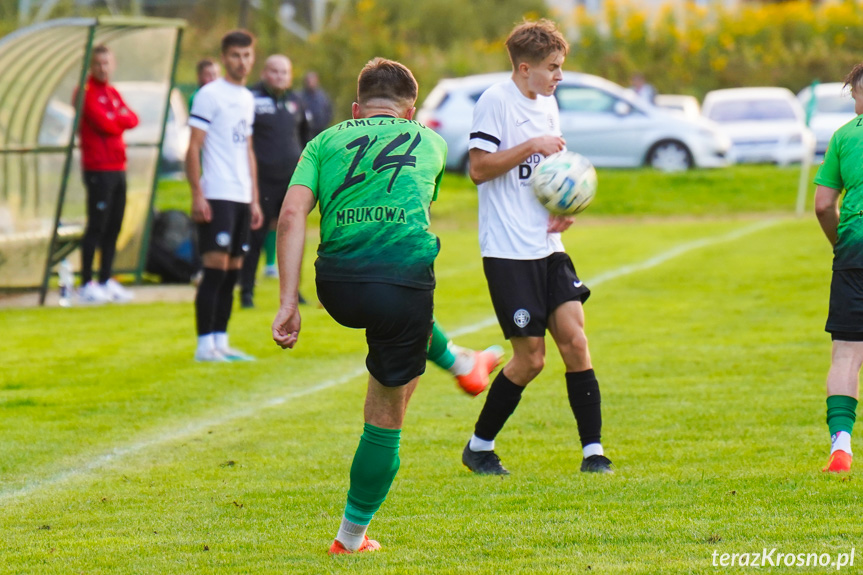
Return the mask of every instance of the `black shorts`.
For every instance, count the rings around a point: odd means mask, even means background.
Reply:
[[[831,334],[833,340],[848,341],[863,341],[863,269],[850,269],[848,270],[835,270],[832,275],[828,317],[825,330]]]
[[[570,301],[586,302],[591,292],[579,279],[570,258],[565,252],[557,252],[545,258],[536,260],[517,260],[494,258],[483,258],[483,265],[493,306],[505,338],[520,337],[544,337],[550,314],[563,303]]]
[[[198,224],[199,248],[201,254],[215,251],[226,253],[233,257],[242,256],[249,250],[249,240],[251,216],[249,204],[223,200],[208,200],[211,210],[211,222]]]
[[[427,351],[433,323],[433,289],[418,289],[383,283],[360,283],[318,280],[316,282],[318,299],[331,316],[343,326],[365,330],[368,349],[366,364],[369,373],[384,386],[395,387],[404,385],[423,374],[426,367]]]

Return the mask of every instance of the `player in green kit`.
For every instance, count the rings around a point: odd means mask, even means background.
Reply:
[[[845,80],[845,85],[850,86],[857,117],[837,130],[831,138],[824,160],[815,177],[816,184],[815,207],[817,218],[834,251],[828,320],[825,328],[831,335],[833,341],[831,366],[827,378],[827,420],[832,442],[830,457],[822,472],[844,472],[850,470],[852,460],[851,435],[856,416],[860,370],[863,363],[863,62],[854,67]],[[840,210],[839,201],[844,188],[845,193]]]
[[[357,101],[352,106],[352,118],[322,132],[306,146],[291,182],[280,215],[277,240],[280,277],[280,307],[272,326],[273,339],[283,348],[292,348],[298,341],[301,321],[298,305],[298,287],[308,214],[317,202],[321,216],[316,276],[317,297],[332,317],[342,325],[365,330],[368,347],[366,365],[370,375],[364,409],[365,426],[350,470],[350,483],[344,515],[329,554],[375,551],[381,546],[365,534],[370,521],[386,497],[399,466],[399,438],[407,404],[425,367],[433,320],[434,262],[439,250],[439,239],[428,231],[430,204],[437,196],[445,166],[446,144],[438,134],[413,120],[418,86],[410,70],[398,62],[377,58],[365,65],[358,78]]]

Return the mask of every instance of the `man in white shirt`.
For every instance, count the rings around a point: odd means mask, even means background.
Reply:
[[[551,215],[536,199],[527,180],[542,158],[566,148],[561,134],[558,107],[553,94],[562,77],[561,68],[569,47],[552,21],[524,22],[512,31],[506,42],[513,68],[512,78],[489,88],[477,101],[470,138],[470,175],[479,190],[479,241],[492,302],[504,335],[513,345],[513,357],[493,381],[471,439],[463,451],[462,462],[475,473],[507,475],[494,450],[494,440],[518,404],[524,389],[542,370],[545,358],[545,333],[548,329],[558,347],[566,368],[565,378],[570,405],[576,420],[583,450],[581,471],[611,473],[611,463],[604,455],[600,441],[601,419],[600,395],[585,336],[583,303],[591,292],[577,277],[572,261],[565,252],[559,235],[573,224],[573,217]]]
[[[252,127],[254,120],[254,98],[244,85],[254,63],[254,37],[244,30],[236,30],[225,35],[222,40],[221,53],[225,76],[203,86],[195,96],[190,116],[191,138],[186,160],[186,171],[192,194],[192,218],[199,224],[199,244],[204,269],[195,300],[198,341],[195,360],[220,362],[254,359],[248,355],[229,346],[227,327],[231,315],[233,290],[248,246],[250,230],[260,228],[263,219],[258,197],[255,158],[252,145]]]

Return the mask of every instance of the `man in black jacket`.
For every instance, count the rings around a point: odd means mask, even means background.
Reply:
[[[241,307],[248,308],[254,307],[254,290],[256,273],[261,251],[270,230],[274,229],[287,188],[303,149],[310,138],[310,130],[302,100],[292,89],[292,68],[290,60],[285,55],[272,55],[267,58],[261,77],[261,81],[250,88],[255,100],[254,149],[258,167],[258,184],[265,225],[251,233],[249,250],[246,255],[240,277]]]

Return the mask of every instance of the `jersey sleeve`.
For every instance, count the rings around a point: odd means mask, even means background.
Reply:
[[[478,149],[493,153],[500,147],[503,122],[503,107],[496,90],[488,90],[479,99],[474,109],[473,120],[469,143],[469,149]]]
[[[198,128],[204,131],[208,131],[218,109],[216,100],[211,90],[206,90],[202,89],[196,93],[193,99],[188,123],[190,127]]]
[[[839,140],[837,131],[831,138],[822,163],[817,172],[814,181],[815,184],[824,186],[841,191],[844,187],[844,183],[841,175],[839,155]]]
[[[104,105],[100,104],[98,96],[93,89],[85,89],[83,109],[83,121],[85,121],[98,132],[107,135],[120,135],[126,129],[118,119],[117,114],[110,110]]]
[[[318,137],[309,142],[305,147],[291,179],[290,186],[301,185],[309,188],[312,192],[317,202],[318,198],[319,166],[319,161],[317,156],[318,148],[321,138]]]
[[[432,201],[437,201],[441,185],[446,169],[446,161],[448,149],[448,146],[446,142],[443,138],[439,138],[440,150],[439,156],[440,166],[440,170],[435,179],[435,186]]]

